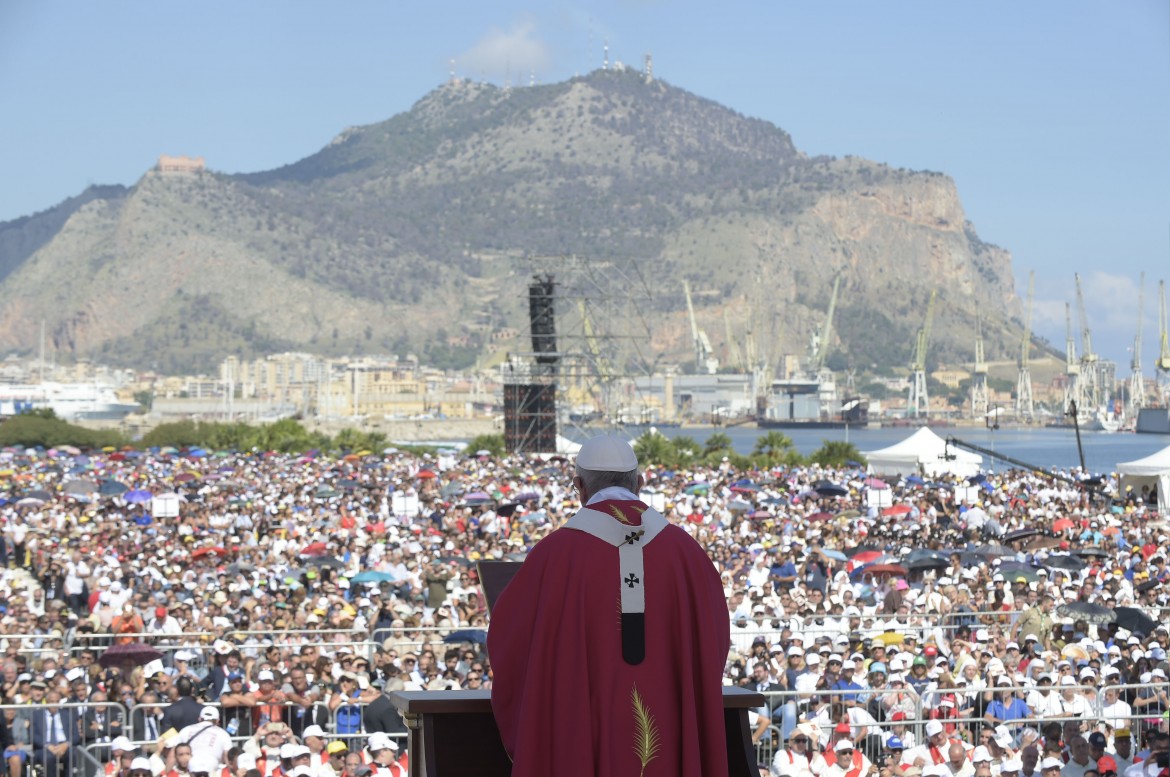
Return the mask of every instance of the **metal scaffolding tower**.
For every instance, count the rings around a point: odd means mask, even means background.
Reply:
[[[932,320],[936,295],[936,291],[932,290],[927,308],[924,326],[918,330],[913,359],[911,366],[912,373],[907,405],[907,415],[916,418],[928,418],[930,411],[926,372],[926,358],[932,325]]]

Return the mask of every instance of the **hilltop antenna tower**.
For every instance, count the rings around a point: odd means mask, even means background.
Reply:
[[[1018,373],[1016,399],[1016,413],[1018,418],[1031,421],[1034,415],[1033,387],[1030,372],[1030,358],[1032,313],[1034,294],[1034,270],[1029,275],[1029,281],[1027,305],[1025,324],[1018,361]]]
[[[981,317],[977,309],[976,318],[975,359],[972,373],[971,396],[971,409],[972,417],[979,418],[986,415],[990,406],[987,378],[987,367],[984,357],[984,344],[981,326]]]
[[[1135,336],[1131,361],[1131,372],[1128,401],[1130,418],[1136,418],[1138,411],[1145,406],[1145,387],[1142,372],[1141,361],[1142,319],[1144,311],[1144,272],[1140,274],[1139,287],[1139,301],[1137,330]]]
[[[608,43],[606,40],[603,44],[603,65],[602,70],[609,70],[609,54]]]
[[[650,83],[653,82],[653,62],[651,52],[644,55],[644,72],[646,83]]]
[[[913,362],[911,366],[912,372],[907,405],[907,416],[928,418],[930,410],[926,376],[926,357],[932,325],[932,321],[936,295],[936,290],[932,290],[927,308],[924,326],[918,330]]]

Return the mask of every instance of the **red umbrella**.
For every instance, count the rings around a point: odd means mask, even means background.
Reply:
[[[220,546],[198,548],[191,553],[191,558],[196,559],[211,555],[226,556],[228,552],[224,547]]]
[[[873,564],[873,565],[865,567],[859,571],[863,574],[888,575],[904,576],[907,575],[907,569],[903,566],[896,564]]]
[[[827,521],[833,519],[834,515],[828,512],[820,511],[821,512],[814,513],[808,516],[807,520],[811,522]]]
[[[903,504],[898,504],[882,510],[881,515],[885,517],[904,515],[910,513],[912,509],[910,506]]]
[[[757,510],[749,515],[749,518],[759,520],[773,518],[774,516],[770,513],[764,510]]]
[[[1052,526],[1053,531],[1064,531],[1073,528],[1075,525],[1071,519],[1065,518],[1060,518],[1055,521]]]
[[[184,472],[175,476],[174,480],[177,482],[190,482],[195,480],[199,477],[196,473],[190,472]]]
[[[417,475],[418,479],[433,479],[437,477],[436,473],[428,469],[424,469],[419,471]]]
[[[880,551],[875,550],[873,551],[864,551],[853,556],[850,560],[854,565],[862,565],[871,562],[885,554]]]
[[[322,542],[315,542],[308,545],[301,551],[301,555],[306,556],[316,556],[325,555],[328,551],[326,543]]]

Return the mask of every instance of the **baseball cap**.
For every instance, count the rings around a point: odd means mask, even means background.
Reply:
[[[150,761],[147,758],[139,756],[134,758],[131,763],[130,771],[135,771],[144,770],[153,773]]]
[[[1117,772],[1117,765],[1116,760],[1111,756],[1105,755],[1098,759],[1097,764],[1098,771],[1102,773],[1111,771],[1112,772]]]
[[[934,736],[944,731],[944,728],[941,722],[937,720],[929,720],[926,725],[925,730],[928,737]]]
[[[390,749],[397,750],[397,746],[390,737],[381,732],[377,732],[370,735],[367,740],[367,748],[371,753],[386,749]],[[619,471],[617,470],[601,470],[604,471]]]
[[[261,670],[256,677],[258,682],[270,681],[274,681],[274,673],[270,670]]]
[[[847,737],[836,742],[834,746],[834,752],[840,752],[846,750],[852,750],[854,747],[853,742]]]
[[[1065,764],[1062,759],[1053,757],[1048,757],[1043,759],[1040,766],[1042,772],[1052,769],[1063,770]]]
[[[283,760],[291,760],[294,756],[297,748],[297,744],[286,742],[279,747],[279,757]]]
[[[901,750],[906,749],[903,742],[898,736],[891,736],[886,742],[885,747],[890,750]]]
[[[638,468],[638,461],[631,445],[626,441],[616,436],[602,435],[587,440],[582,446],[576,458],[576,464],[578,468],[592,471],[629,472]]]
[[[161,618],[167,616],[167,611],[165,607],[160,606],[155,609],[155,616]]]
[[[219,771],[216,758],[208,753],[204,752],[198,752],[193,754],[188,766],[188,772],[192,774],[211,774]]]
[[[1022,760],[1013,758],[1003,761],[1001,765],[1001,773],[1017,773],[1022,771]]]
[[[301,737],[303,740],[305,737],[314,736],[324,738],[325,734],[324,730],[318,725],[315,724],[307,726],[302,732]]]
[[[974,750],[971,757],[972,763],[989,762],[992,760],[990,753],[987,747],[983,745],[979,745]]]
[[[125,736],[118,736],[113,739],[110,744],[111,750],[114,750],[126,752],[133,751],[137,749],[129,739]]]
[[[329,743],[326,747],[326,752],[331,755],[348,752],[348,747],[344,741],[335,741]]]
[[[1099,732],[1092,732],[1088,738],[1088,743],[1092,746],[1099,748],[1104,749],[1106,745],[1106,739],[1103,733]]]
[[[219,721],[219,712],[218,708],[211,706],[205,706],[200,710],[199,719],[203,721]]]

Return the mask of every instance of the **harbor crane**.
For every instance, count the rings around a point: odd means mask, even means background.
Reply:
[[[1159,315],[1160,337],[1159,354],[1155,364],[1155,374],[1160,400],[1165,404],[1166,399],[1170,399],[1170,333],[1168,333],[1167,307],[1165,293],[1165,281],[1159,281]]]
[[[695,365],[698,373],[715,374],[718,369],[718,362],[714,355],[709,339],[706,333],[698,327],[693,305],[692,297],[689,283],[685,279],[683,283],[692,335],[693,344],[695,355]]]
[[[1083,403],[1078,402],[1078,407],[1090,408],[1095,411],[1105,399],[1103,392],[1105,388],[1102,384],[1099,373],[1098,356],[1093,350],[1091,338],[1091,331],[1088,323],[1080,275],[1074,274],[1076,289],[1078,316],[1081,327],[1082,342],[1081,365],[1082,363],[1081,375]]]
[[[972,374],[971,395],[971,409],[972,417],[979,418],[985,417],[990,408],[990,398],[987,378],[988,374],[984,351],[984,344],[981,327],[981,317],[977,309],[976,320],[975,358]]]
[[[825,321],[813,339],[813,347],[812,372],[817,381],[818,389],[819,412],[822,417],[829,417],[834,413],[837,394],[833,372],[826,365],[826,359],[832,343],[832,331],[842,275],[838,274],[835,278]]]
[[[724,306],[723,315],[725,334],[725,341],[727,352],[727,360],[734,368],[742,371],[746,371],[743,357],[737,342],[733,337],[728,308]]]
[[[1131,359],[1131,371],[1128,402],[1128,413],[1131,418],[1136,418],[1138,411],[1145,406],[1145,386],[1142,374],[1141,359],[1142,321],[1144,310],[1144,272],[1140,274],[1139,287],[1139,298],[1137,322],[1137,326]]]
[[[1072,330],[1070,305],[1066,302],[1066,380],[1063,405],[1066,410],[1073,405],[1080,407],[1083,403],[1080,367],[1076,352],[1076,345]]]
[[[1030,422],[1034,415],[1033,387],[1030,372],[1031,327],[1034,295],[1034,270],[1029,275],[1029,283],[1025,323],[1018,360],[1018,372],[1016,398],[1016,417]]]
[[[932,290],[927,307],[924,325],[918,330],[911,370],[912,372],[907,405],[907,416],[928,418],[930,410],[926,376],[926,358],[932,326],[932,320],[936,296],[936,290]]]

